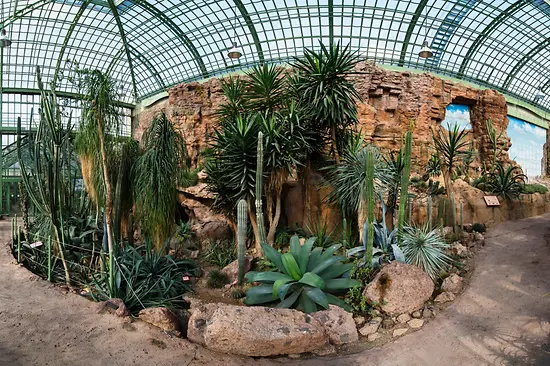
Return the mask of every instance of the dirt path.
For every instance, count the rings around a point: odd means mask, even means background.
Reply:
[[[550,295],[543,296],[550,292],[550,215],[502,224],[492,230],[487,239],[486,246],[479,254],[470,287],[443,313],[421,330],[382,347],[355,354],[330,358],[291,361],[287,358],[272,360],[255,360],[217,354],[196,346],[184,340],[170,337],[156,329],[138,321],[128,324],[110,315],[96,314],[96,305],[76,295],[63,293],[43,280],[35,280],[31,273],[17,265],[4,247],[0,248],[0,365],[196,365],[262,365],[288,363],[313,366],[332,365],[503,365],[522,365],[527,364],[550,365],[550,338]],[[0,239],[3,243],[9,235],[9,222],[0,222]]]

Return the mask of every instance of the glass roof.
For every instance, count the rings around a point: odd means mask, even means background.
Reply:
[[[5,49],[3,86],[8,92],[23,89],[37,89],[34,75],[35,65],[41,66],[46,80],[66,74],[67,60],[76,61],[83,67],[107,70],[122,83],[125,101],[133,103],[182,82],[202,79],[264,62],[286,62],[293,56],[302,54],[304,47],[317,47],[319,39],[326,43],[331,39],[349,44],[366,58],[385,64],[429,71],[454,77],[496,89],[545,109],[550,110],[550,3],[546,0],[458,0],[450,1],[418,0],[407,1],[389,0],[86,0],[2,0],[2,22],[13,41],[12,47]],[[243,50],[243,57],[236,61],[229,59],[225,55],[234,37]],[[434,56],[426,61],[417,55],[425,38],[434,50]],[[62,91],[76,92],[64,78],[57,87]],[[535,94],[540,87],[548,95],[544,100],[535,101]]]

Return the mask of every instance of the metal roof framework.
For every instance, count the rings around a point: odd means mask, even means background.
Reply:
[[[95,68],[110,72],[122,85],[122,102],[131,105],[178,83],[198,80],[267,62],[283,63],[303,53],[304,48],[316,48],[320,40],[327,44],[332,39],[349,45],[366,58],[385,64],[429,71],[461,79],[500,91],[550,112],[550,95],[542,100],[534,100],[537,89],[550,90],[550,3],[546,0],[410,0],[127,0],[7,0],[2,2],[1,26],[7,29],[13,41],[12,46],[4,51],[3,90],[22,90],[30,94],[37,89],[34,72],[36,66],[41,66],[45,81],[51,81],[57,76],[56,89],[67,94],[76,92],[67,77],[69,61],[78,62],[80,68]],[[244,53],[238,61],[228,59],[225,54],[235,36]],[[434,47],[434,58],[427,61],[418,57],[418,52],[425,38]]]

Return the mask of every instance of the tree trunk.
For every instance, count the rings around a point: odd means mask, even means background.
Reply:
[[[262,253],[260,242],[261,243],[259,235],[257,223],[255,214],[249,208],[249,219],[250,219],[254,234],[255,240],[255,247],[256,255],[261,257]]]
[[[277,194],[275,204],[275,213],[272,219],[270,219],[270,225],[268,234],[267,239],[268,244],[271,246],[275,245],[274,244],[276,231],[280,217],[281,213],[281,193],[280,190]]]

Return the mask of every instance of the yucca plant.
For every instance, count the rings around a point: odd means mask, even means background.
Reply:
[[[445,182],[446,189],[449,197],[452,191],[452,180],[458,163],[466,151],[468,143],[467,139],[468,133],[467,129],[461,128],[456,122],[447,130],[442,127],[433,133],[433,139],[436,151],[440,158],[440,163]]]
[[[519,167],[510,165],[505,169],[501,164],[497,163],[494,171],[485,176],[484,181],[477,186],[483,190],[500,196],[509,200],[520,197],[518,196],[523,193],[524,187],[528,179],[526,175],[518,171]]]
[[[326,249],[319,247],[313,249],[315,238],[310,238],[301,246],[298,236],[291,237],[290,252],[282,254],[266,244],[262,244],[263,253],[275,266],[275,272],[248,272],[245,277],[251,283],[259,281],[262,285],[248,289],[244,303],[250,305],[277,303],[278,308],[296,308],[307,313],[329,308],[329,304],[337,305],[349,311],[351,310],[348,304],[336,295],[348,293],[349,289],[360,285],[359,281],[348,278],[349,272],[353,267],[352,263],[343,263],[346,257],[334,256],[340,245],[334,245]]]
[[[305,49],[303,57],[294,59],[292,64],[295,74],[293,78],[293,89],[301,103],[308,108],[315,127],[319,130],[325,131],[329,137],[331,152],[337,163],[341,163],[337,145],[338,133],[344,130],[349,126],[355,124],[357,120],[357,101],[363,100],[352,82],[348,77],[355,73],[354,69],[360,58],[358,52],[351,51],[350,45],[343,46],[338,43],[332,43],[327,46],[320,42],[320,50]]]
[[[431,230],[427,224],[420,227],[413,226],[405,228],[402,237],[401,247],[407,262],[416,266],[424,270],[432,279],[436,279],[447,264],[451,263],[451,258],[446,255],[445,251],[449,246],[444,239],[440,237],[438,233],[441,229],[437,228]]]

